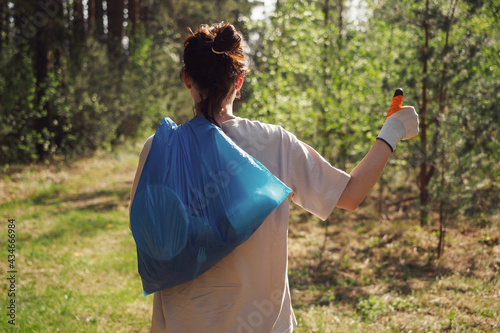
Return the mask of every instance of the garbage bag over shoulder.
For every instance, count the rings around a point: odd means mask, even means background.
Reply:
[[[137,246],[138,267],[145,295],[192,280],[209,269],[252,235],[267,217],[292,191],[256,160],[241,149],[217,127],[203,117],[196,117],[179,127],[171,120],[164,117],[153,139],[152,146],[144,165],[132,205],[130,217],[132,233]]]

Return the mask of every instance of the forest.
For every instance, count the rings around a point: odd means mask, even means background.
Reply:
[[[381,179],[360,211],[378,221],[404,221],[416,225],[430,240],[425,252],[430,260],[439,260],[455,240],[448,232],[459,227],[477,231],[492,252],[492,273],[497,284],[500,267],[499,237],[500,153],[500,75],[500,0],[274,0],[272,12],[256,17],[253,13],[265,2],[242,0],[106,0],[1,0],[0,6],[0,174],[2,178],[0,209],[15,215],[31,206],[54,204],[62,189],[44,188],[30,197],[29,189],[15,183],[16,176],[33,167],[39,170],[76,165],[93,157],[135,147],[153,133],[162,118],[168,116],[180,124],[193,117],[193,103],[179,76],[182,63],[182,41],[200,24],[224,21],[234,24],[246,39],[250,72],[245,79],[241,98],[235,106],[235,115],[280,125],[317,150],[336,168],[351,171],[371,147],[381,127],[395,89],[404,88],[404,105],[413,105],[419,115],[420,129],[418,137],[398,144]],[[325,247],[334,223],[343,223],[353,216],[338,212],[324,223],[314,222],[319,229],[319,265],[324,265]],[[376,308],[382,299],[368,298],[365,303],[357,301],[357,312]],[[21,188],[27,193],[25,206],[17,206],[14,191]],[[292,273],[291,284],[305,282]],[[492,317],[498,326],[498,314]],[[298,212],[295,219],[303,220]]]

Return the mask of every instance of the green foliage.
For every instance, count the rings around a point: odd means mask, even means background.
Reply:
[[[123,118],[117,134],[131,135],[140,132],[149,131],[159,125],[161,117],[170,116],[176,121],[183,122],[188,120],[191,114],[192,102],[189,93],[184,87],[180,79],[180,74],[182,50],[182,44],[175,40],[174,31],[163,28],[154,36],[146,36],[142,31],[132,40],[133,50],[130,59],[130,63],[122,75],[121,110],[123,110]]]
[[[386,0],[366,3],[368,9],[356,23],[349,20],[352,3],[344,1],[281,0],[271,18],[253,23],[248,17],[254,4],[247,1],[147,2],[143,4],[146,15],[134,30],[129,23],[124,30],[129,42],[123,45],[121,56],[111,55],[105,38],[88,31],[85,39],[78,37],[77,23],[65,25],[72,16],[51,17],[46,28],[41,26],[38,34],[20,43],[3,38],[0,56],[0,164],[34,161],[56,155],[71,157],[87,154],[100,147],[108,149],[128,136],[150,136],[162,117],[169,116],[181,124],[192,116],[192,100],[179,79],[185,27],[222,20],[232,22],[242,30],[249,44],[249,58],[252,70],[244,86],[242,101],[236,108],[238,115],[281,125],[315,148],[336,167],[349,171],[367,152],[382,125],[394,88],[405,88],[405,105],[414,105],[419,113],[423,107],[422,92],[425,81],[427,91],[427,145],[425,149],[418,139],[399,144],[390,162],[391,171],[384,174],[380,182],[382,196],[388,194],[404,199],[416,195],[418,168],[425,156],[429,166],[430,208],[437,211],[439,203],[448,217],[469,219],[476,224],[487,224],[491,215],[498,211],[500,145],[498,127],[500,116],[496,102],[500,96],[498,65],[500,28],[497,2],[429,1],[429,11],[425,9],[426,1],[402,1]],[[29,20],[40,10],[37,4],[17,4],[10,10]],[[47,47],[47,73],[37,77],[41,44]],[[424,48],[424,26],[429,23],[429,49]],[[428,62],[427,76],[423,74],[423,60]]]
[[[33,129],[34,125],[34,121],[41,111],[34,109],[35,81],[31,68],[31,59],[26,55],[24,46],[16,48],[11,45],[2,45],[2,52],[0,52],[0,94],[1,98],[0,109],[0,115],[2,120],[0,123],[0,165],[10,160],[30,160],[35,157],[34,145],[38,143],[40,138],[38,133]]]
[[[144,133],[150,136],[162,117],[169,116],[179,123],[191,118],[193,105],[189,94],[184,88],[179,76],[181,65],[182,43],[187,25],[195,29],[199,24],[225,20],[231,21],[241,29],[240,17],[249,14],[253,4],[247,1],[227,1],[223,3],[208,1],[164,2],[152,1],[141,3],[141,20],[133,29],[127,21],[126,38],[117,44],[110,31],[97,33],[94,26],[84,27],[82,20],[89,22],[77,9],[81,2],[54,2],[47,8],[41,3],[9,2],[9,12],[0,12],[11,20],[10,26],[0,25],[0,42],[2,47],[0,53],[0,115],[2,119],[0,130],[0,165],[11,163],[27,163],[60,155],[71,158],[94,152],[98,148],[109,149],[124,138]],[[93,21],[105,19],[93,17]],[[28,35],[26,26],[31,29]]]
[[[350,26],[339,27],[332,11],[326,16],[322,2],[315,1],[280,1],[279,11],[275,12],[269,22],[248,23],[247,29],[259,35],[258,41],[251,45],[253,58],[255,65],[249,81],[251,96],[242,106],[240,111],[243,115],[282,125],[287,129],[298,134],[301,139],[317,147],[324,156],[343,169],[347,163],[357,161],[375,138],[375,128],[381,124],[380,116],[385,110],[385,105],[390,99],[391,92],[381,93],[377,83],[380,79],[380,71],[369,61],[375,57],[366,46],[365,36],[359,31]]]
[[[377,318],[385,309],[385,305],[383,300],[377,296],[373,296],[366,299],[360,299],[356,306],[356,308],[359,312],[364,320],[373,320]]]
[[[430,2],[429,14],[425,13],[425,1],[396,1],[388,0],[371,4],[366,22],[355,25],[347,21],[347,10],[327,1],[280,1],[278,9],[268,20],[261,22],[246,22],[246,28],[254,37],[250,44],[253,67],[246,86],[248,93],[239,111],[244,116],[282,125],[316,148],[337,167],[344,169],[352,168],[369,149],[382,123],[394,89],[398,87],[405,88],[405,105],[414,105],[419,113],[423,107],[422,91],[425,78],[427,93],[427,145],[425,152],[418,139],[399,144],[390,163],[395,172],[384,175],[380,183],[391,193],[407,193],[415,190],[407,180],[417,179],[420,164],[425,154],[432,171],[428,173],[431,208],[437,209],[437,203],[443,203],[446,216],[476,218],[485,212],[492,213],[498,208],[499,180],[495,173],[499,166],[498,127],[492,125],[500,122],[497,101],[500,93],[498,76],[499,28],[498,17],[494,16],[490,3]],[[430,37],[428,51],[424,49],[423,23],[426,19],[429,23]],[[423,76],[423,59],[428,59],[428,74]],[[402,179],[407,184],[399,189]]]

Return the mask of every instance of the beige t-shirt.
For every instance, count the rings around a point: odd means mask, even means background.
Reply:
[[[289,201],[285,200],[264,222],[252,236],[208,271],[189,282],[156,292],[154,298],[152,325],[152,332],[206,332],[257,333],[274,332],[279,333],[292,332],[297,323],[292,309],[287,272],[288,267],[287,242],[289,215]],[[333,167],[312,148],[279,126],[238,118],[223,122],[221,128],[234,142],[264,165],[277,177],[294,191],[288,198],[323,220],[327,218],[335,206],[350,178],[348,174]],[[143,165],[151,147],[152,137],[147,140],[140,157],[139,165],[132,189],[131,202],[132,202]]]

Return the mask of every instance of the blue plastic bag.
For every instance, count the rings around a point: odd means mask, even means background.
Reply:
[[[186,282],[205,272],[251,236],[268,216],[292,191],[256,160],[240,148],[216,126],[203,117],[195,117],[190,121],[178,127],[170,118],[163,118],[153,139],[151,149],[144,165],[131,208],[131,229],[137,247],[138,267],[145,295]]]

